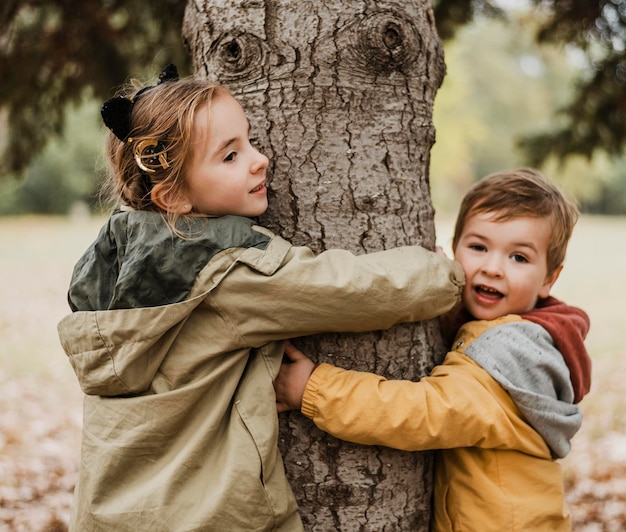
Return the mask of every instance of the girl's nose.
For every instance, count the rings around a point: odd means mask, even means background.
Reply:
[[[268,167],[269,163],[269,158],[260,152],[255,148],[255,155],[252,167],[254,173],[259,171],[264,170]]]

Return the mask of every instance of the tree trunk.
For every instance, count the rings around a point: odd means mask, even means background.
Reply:
[[[195,0],[188,3],[183,33],[193,55],[195,74],[226,85],[241,102],[251,123],[251,135],[258,138],[260,148],[270,159],[269,209],[262,222],[297,245],[307,245],[317,251],[336,247],[364,253],[412,243],[434,247],[434,219],[428,184],[429,151],[434,141],[432,114],[434,97],[444,75],[443,53],[428,0],[400,1],[298,1],[242,0],[230,2]],[[325,435],[297,412],[281,418],[281,448],[289,478],[299,503],[306,530],[427,530],[430,516],[431,455],[349,444]],[[317,361],[330,361],[342,367],[372,371],[391,378],[418,379],[445,353],[436,321],[398,326],[389,331],[352,335],[326,335],[295,342]]]

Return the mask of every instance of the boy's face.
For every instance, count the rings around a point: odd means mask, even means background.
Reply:
[[[548,296],[552,286],[558,277],[561,268],[549,275],[547,269],[547,253],[551,231],[550,222],[545,218],[520,217],[502,221],[494,221],[494,213],[479,213],[468,217],[455,249],[455,258],[463,267],[466,277],[466,283],[463,294],[464,305],[475,318],[489,320],[509,314],[520,314],[533,309],[539,296],[543,298]]]
[[[254,217],[263,213],[267,208],[266,170],[269,160],[250,144],[248,121],[240,104],[231,95],[223,94],[216,97],[212,102],[210,111],[208,105],[200,105],[194,120],[192,157],[188,168],[187,199],[193,207],[194,211],[212,216],[235,215]]]

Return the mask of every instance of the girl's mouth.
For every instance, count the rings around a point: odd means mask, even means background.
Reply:
[[[256,187],[251,190],[250,193],[255,193],[260,191],[264,189],[265,187],[265,182],[263,182]]]

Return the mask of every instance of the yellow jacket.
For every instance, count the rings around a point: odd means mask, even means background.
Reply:
[[[304,394],[302,412],[321,429],[339,438],[361,444],[386,446],[407,451],[436,450],[433,525],[435,531],[513,531],[570,530],[570,516],[565,504],[561,468],[545,438],[562,454],[569,449],[569,441],[580,425],[582,417],[574,402],[568,369],[545,329],[518,316],[507,316],[498,320],[470,322],[461,329],[454,343],[456,349],[448,353],[443,363],[418,382],[389,380],[373,374],[345,370],[322,363],[312,374]],[[492,376],[471,357],[481,358],[479,350],[493,358]],[[538,355],[542,362],[533,365],[526,362]],[[507,369],[510,360],[521,363],[518,368]]]

